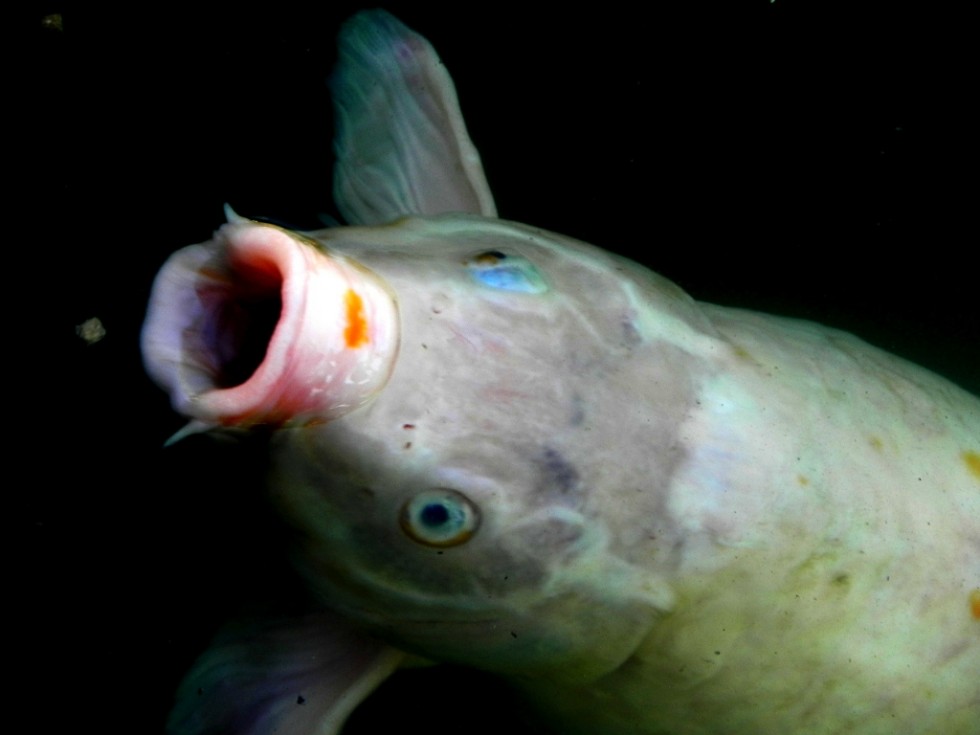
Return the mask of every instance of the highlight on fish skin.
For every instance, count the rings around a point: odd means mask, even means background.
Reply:
[[[639,265],[568,237],[498,218],[480,160],[466,132],[452,81],[428,42],[383,11],[369,11],[344,26],[332,89],[339,118],[334,193],[349,225],[300,234],[233,214],[210,241],[175,252],[156,279],[142,339],[147,370],[195,430],[258,431],[269,451],[269,500],[293,534],[292,558],[314,601],[313,610],[233,620],[195,664],[180,688],[168,728],[170,735],[334,735],[374,688],[402,665],[450,663],[490,672],[512,685],[556,732],[617,735],[797,733],[975,735],[980,716],[980,399],[935,375],[830,327],[697,302],[674,284]]]

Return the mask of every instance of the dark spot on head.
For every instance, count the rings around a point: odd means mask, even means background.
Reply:
[[[570,423],[573,426],[579,426],[585,421],[585,412],[584,403],[580,395],[577,394],[572,396]]]
[[[301,694],[299,697],[298,695],[296,702],[299,706],[305,704],[305,699]]]
[[[634,319],[629,315],[624,315],[621,323],[623,346],[629,348],[635,347],[643,342],[643,336],[638,328]]]
[[[545,491],[556,491],[565,496],[576,493],[579,483],[579,475],[574,466],[570,463],[554,448],[546,447],[541,454],[538,464],[543,474],[543,483]]]
[[[833,577],[832,583],[836,586],[840,587],[844,587],[848,586],[850,582],[849,575],[846,573],[839,573]]]

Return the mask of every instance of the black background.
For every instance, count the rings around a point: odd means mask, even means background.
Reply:
[[[206,239],[221,222],[224,201],[246,216],[267,216],[299,228],[317,226],[318,213],[331,213],[331,105],[323,82],[333,64],[336,32],[358,3],[275,4],[256,12],[231,4],[193,11],[149,2],[114,11],[93,10],[86,2],[33,5],[17,39],[7,119],[16,129],[7,174],[8,293],[16,302],[7,349],[15,451],[11,452],[15,638],[28,647],[20,701],[41,734],[87,724],[104,733],[159,733],[177,681],[223,619],[266,582],[289,577],[278,556],[280,541],[256,490],[257,454],[197,438],[163,451],[162,442],[182,424],[142,372],[137,340],[152,277],[170,251]],[[439,12],[397,2],[385,6],[433,42],[454,77],[471,134],[481,152],[501,216],[569,234],[641,261],[701,299],[812,319],[848,329],[980,392],[980,310],[977,305],[975,115],[967,107],[976,90],[957,31],[966,24],[945,6],[777,3],[729,3],[723,13],[699,4],[651,4],[647,15],[605,6],[547,14],[522,5],[467,3]],[[427,672],[386,687],[344,733],[366,732],[386,724],[425,725],[429,732],[531,731],[504,692],[483,679]],[[75,325],[91,317],[102,319],[108,334],[90,347],[75,336]],[[42,17],[61,12],[62,30],[45,27]]]

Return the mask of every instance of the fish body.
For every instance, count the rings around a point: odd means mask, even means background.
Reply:
[[[339,109],[335,198],[351,226],[300,234],[233,215],[212,241],[177,252],[158,276],[143,337],[147,368],[196,430],[219,427],[268,433],[271,500],[295,531],[296,564],[321,608],[314,613],[232,627],[202,658],[184,685],[170,725],[171,733],[337,733],[350,710],[399,665],[420,658],[478,668],[504,677],[563,732],[651,735],[655,733],[973,733],[980,721],[980,400],[941,378],[840,332],[819,325],[698,303],[671,282],[632,262],[567,237],[499,219],[447,74],[429,44],[382,11],[360,14],[344,29],[334,93]]]

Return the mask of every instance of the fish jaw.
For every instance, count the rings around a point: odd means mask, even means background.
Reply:
[[[247,427],[262,424],[281,426],[328,422],[366,403],[386,384],[398,349],[398,316],[395,300],[378,276],[297,233],[236,217],[220,229],[211,241],[180,250],[169,259],[156,279],[142,336],[142,347],[147,371],[170,395],[175,410],[204,426]]]

